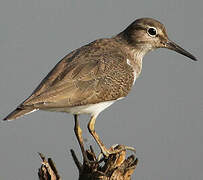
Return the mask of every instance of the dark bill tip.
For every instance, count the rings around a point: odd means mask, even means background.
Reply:
[[[186,56],[195,61],[197,61],[197,58],[193,55],[185,50],[175,43],[171,41],[168,41],[166,44],[166,48],[173,50],[185,56]]]

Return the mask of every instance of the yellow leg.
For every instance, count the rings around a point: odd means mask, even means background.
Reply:
[[[108,150],[104,145],[100,139],[98,135],[95,130],[95,124],[96,118],[95,116],[91,116],[91,118],[88,124],[88,129],[91,135],[92,135],[99,146],[101,150],[104,155],[104,156],[108,157],[110,153],[109,152]]]
[[[119,145],[122,147],[118,149],[117,148],[118,145],[114,146],[116,147],[113,146],[108,150],[104,145],[100,139],[98,135],[95,130],[95,128],[96,116],[92,116],[88,124],[88,129],[91,135],[92,135],[99,146],[103,155],[106,157],[107,157],[111,154],[119,153],[120,152],[124,150],[130,150],[135,152],[135,149],[134,148],[122,145]]]
[[[84,145],[82,134],[82,130],[79,125],[78,119],[78,115],[75,114],[74,117],[75,122],[74,131],[76,136],[82,152],[83,157],[85,161],[88,161],[88,158],[87,158],[85,150]]]

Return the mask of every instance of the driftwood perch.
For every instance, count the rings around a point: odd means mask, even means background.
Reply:
[[[53,159],[49,158],[48,159],[47,161],[45,157],[42,153],[39,153],[40,156],[42,160],[42,164],[38,171],[38,174],[39,180],[61,180],[60,176],[59,175],[55,166],[55,163],[51,160]]]
[[[133,154],[127,158],[126,157],[126,150],[122,150],[124,146],[120,145],[115,146],[117,147],[113,147],[111,148],[117,149],[121,149],[121,151],[115,154],[111,154],[107,159],[96,160],[98,159],[95,154],[91,146],[90,145],[90,149],[86,150],[86,153],[88,158],[90,162],[87,162],[83,160],[83,163],[79,162],[78,158],[76,157],[75,152],[71,149],[71,154],[79,172],[79,180],[131,180],[131,176],[133,173],[136,167],[138,161]],[[62,180],[58,173],[58,172],[51,158],[48,158],[48,160],[46,160],[44,155],[40,153],[39,154],[42,160],[42,164],[38,172],[39,180]],[[66,179],[65,177],[64,180]]]

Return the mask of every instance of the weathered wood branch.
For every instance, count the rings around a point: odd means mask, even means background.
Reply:
[[[47,161],[45,157],[42,153],[39,153],[40,156],[42,160],[42,164],[38,171],[38,174],[39,180],[61,180],[61,179],[56,168],[55,164],[52,160],[51,157],[50,159],[49,157]]]
[[[74,151],[71,148],[71,154],[73,158],[74,162],[78,169],[79,173],[79,180],[130,180],[133,173],[134,172],[137,165],[138,160],[136,159],[134,155],[132,155],[126,158],[126,150],[124,150],[124,146],[120,145],[117,146],[112,148],[116,149],[120,149],[121,151],[115,154],[111,154],[108,158],[109,159],[104,159],[98,160],[98,159],[94,152],[92,147],[90,145],[90,149],[86,150],[86,153],[89,160],[89,162],[87,162],[83,160],[83,163],[79,162],[79,161]],[[39,180],[61,180],[61,178],[58,173],[56,167],[51,158],[45,159],[45,156],[40,153],[39,154],[42,160],[42,164],[38,172]]]

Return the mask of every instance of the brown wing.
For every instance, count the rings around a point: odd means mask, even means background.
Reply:
[[[90,104],[94,104],[99,102],[113,100],[122,97],[126,96],[131,88],[133,83],[133,72],[132,68],[126,63],[126,59],[125,55],[118,50],[110,46],[112,48],[99,48],[101,45],[101,41],[99,45],[96,41],[73,52],[68,55],[54,67],[54,68],[41,83],[38,87],[33,93],[20,107],[23,108],[29,107],[42,109],[46,108],[61,107],[71,107],[81,105]]]

